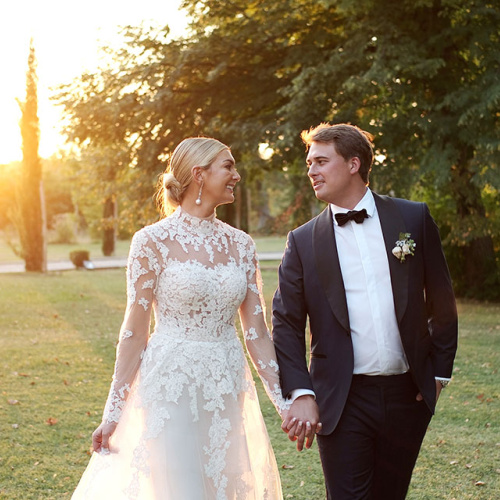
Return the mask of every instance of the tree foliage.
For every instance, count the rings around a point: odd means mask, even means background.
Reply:
[[[183,5],[193,19],[187,36],[176,40],[168,38],[168,28],[156,32],[128,27],[123,48],[112,54],[113,64],[66,87],[60,96],[71,118],[69,138],[91,148],[119,145],[128,152],[127,166],[112,182],[136,182],[141,185],[133,200],[149,198],[165,159],[179,141],[191,135],[213,135],[232,146],[247,188],[276,189],[265,183],[277,177],[266,173],[271,169],[281,173],[283,192],[290,190],[288,213],[298,225],[318,209],[304,172],[304,148],[299,139],[300,131],[323,121],[355,123],[376,135],[377,160],[371,183],[377,191],[427,200],[439,222],[458,292],[479,297],[500,297],[498,226],[500,218],[498,203],[500,151],[500,99],[499,6],[492,1],[462,0],[249,0],[184,0]],[[274,153],[269,161],[262,161],[257,154],[260,143],[267,143]],[[266,200],[266,196],[252,195],[252,199]],[[243,189],[242,200],[250,199]]]

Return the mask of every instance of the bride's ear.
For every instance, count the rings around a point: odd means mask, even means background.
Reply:
[[[191,170],[192,172],[193,179],[196,183],[200,184],[203,183],[203,174],[204,170],[202,167],[198,166],[193,166]]]

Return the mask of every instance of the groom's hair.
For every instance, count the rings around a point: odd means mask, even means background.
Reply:
[[[308,149],[313,142],[326,143],[330,143],[334,145],[336,152],[340,155],[347,161],[354,157],[359,157],[361,166],[358,172],[367,186],[369,183],[369,174],[374,160],[373,145],[373,135],[355,126],[347,124],[339,124],[331,125],[327,123],[322,123],[316,127],[312,127],[308,130],[302,131],[301,137]]]

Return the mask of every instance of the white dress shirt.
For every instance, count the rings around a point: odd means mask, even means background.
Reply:
[[[352,220],[340,227],[335,219],[335,213],[347,213],[347,209],[330,204],[333,220],[336,243],[345,290],[354,356],[354,374],[377,375],[393,375],[407,372],[409,367],[403,348],[397,323],[387,253],[375,201],[371,191],[367,189],[366,193],[354,209],[357,210],[366,209],[368,216],[361,225]],[[300,396],[308,394],[315,395],[312,391],[305,389],[296,389],[291,392],[290,397],[292,401]]]
[[[345,208],[329,205],[333,215],[335,236],[341,270],[344,283],[354,354],[354,374],[377,375],[391,375],[405,373],[409,368],[403,348],[397,323],[387,252],[376,206],[371,190],[367,189],[366,193],[354,209],[359,210],[366,209],[368,216],[361,225],[352,220],[340,227],[335,219],[335,214],[349,211]]]

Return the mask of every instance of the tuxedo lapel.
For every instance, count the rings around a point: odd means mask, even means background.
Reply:
[[[399,234],[406,232],[404,221],[400,212],[394,201],[388,197],[383,197],[373,193],[378,213],[387,252],[397,320],[399,324],[406,310],[408,299],[408,274],[409,266],[402,263],[392,254],[392,250],[399,239]]]
[[[347,305],[343,280],[341,272],[335,239],[333,223],[329,207],[327,207],[318,217],[314,225],[313,232],[313,248],[315,261],[318,275],[325,291],[328,301],[333,312],[339,322],[346,331],[350,334],[350,329]]]

